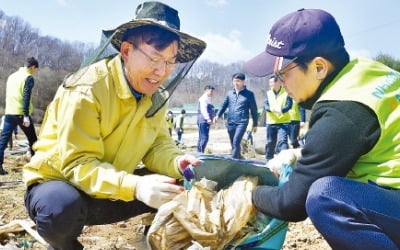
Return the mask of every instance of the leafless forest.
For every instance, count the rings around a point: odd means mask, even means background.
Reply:
[[[48,104],[52,99],[56,90],[66,75],[75,71],[79,68],[83,60],[93,53],[98,44],[89,44],[77,41],[72,42],[61,40],[55,37],[41,35],[39,30],[18,16],[8,16],[0,8],[0,115],[4,114],[5,85],[8,75],[22,65],[27,57],[32,56],[37,58],[40,65],[40,69],[36,77],[36,82],[33,94],[33,101],[36,108],[34,115],[35,122],[40,123],[44,112]],[[184,104],[196,102],[202,92],[205,85],[211,84],[216,86],[214,101],[215,104],[220,104],[225,94],[231,87],[231,75],[241,70],[242,62],[238,62],[227,65],[223,65],[206,61],[198,61],[194,65],[183,82],[177,89],[170,102],[170,107],[180,107]],[[255,93],[258,106],[261,108],[268,87],[266,79],[262,78],[247,77],[247,86]],[[388,55],[379,55],[376,59],[398,70],[400,69],[400,63]],[[99,29],[99,38],[101,33]]]

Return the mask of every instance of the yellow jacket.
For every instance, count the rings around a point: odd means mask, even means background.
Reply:
[[[150,96],[144,96],[138,103],[133,96],[123,73],[120,55],[110,59],[106,59],[83,69],[68,79],[64,85],[59,88],[52,102],[48,108],[39,135],[39,139],[34,146],[35,154],[29,163],[24,166],[24,182],[28,185],[54,179],[68,182],[93,197],[129,201],[134,199],[135,189],[138,176],[133,174],[137,165],[142,161],[149,170],[177,178],[182,178],[176,163],[176,157],[181,154],[169,134],[165,121],[166,105],[151,118],[145,118],[145,114],[152,104]]]

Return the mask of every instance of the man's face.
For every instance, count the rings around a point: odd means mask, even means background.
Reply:
[[[136,49],[131,43],[124,41],[121,45],[121,55],[125,65],[125,71],[130,84],[137,92],[148,95],[155,93],[159,86],[164,83],[164,82],[173,71],[175,67],[175,62],[178,49],[178,44],[176,40],[163,50],[161,51],[156,50],[153,46],[145,43],[140,44]]]
[[[207,96],[210,97],[213,95],[214,89],[207,89],[206,92]]]
[[[305,71],[299,67],[299,65],[294,62],[292,62],[284,68],[279,71],[277,80],[285,89],[289,96],[293,98],[297,103],[302,102],[307,100],[313,96],[319,86],[321,81],[317,80],[315,67],[311,62]]]
[[[233,85],[235,89],[240,91],[241,90],[244,88],[245,82],[244,80],[236,79],[236,78],[232,80]]]

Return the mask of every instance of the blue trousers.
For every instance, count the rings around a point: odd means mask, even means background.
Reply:
[[[310,188],[306,202],[306,209],[309,217],[317,229],[322,235],[333,249],[349,250],[366,249],[400,249],[400,190],[389,190],[375,185],[358,182],[340,177],[331,177],[324,177],[314,182]]]
[[[30,186],[25,195],[25,203],[29,216],[36,224],[38,233],[51,245],[50,249],[75,250],[84,248],[77,239],[85,225],[97,225],[108,224],[128,219],[137,215],[149,212],[155,212],[156,210],[139,201],[135,200],[130,202],[107,200],[109,199],[96,199],[91,197],[69,184],[62,181],[48,181],[43,183]]]
[[[289,148],[288,141],[288,125],[287,123],[284,123],[280,124],[267,124],[266,128],[266,132],[267,142],[265,148],[266,155],[266,159],[269,160],[273,158],[275,153],[279,153],[282,150],[287,149]]]
[[[175,130],[177,134],[177,141],[180,142],[182,141],[183,129],[179,128],[176,128]]]
[[[5,115],[4,121],[4,125],[0,138],[0,167],[1,167],[4,161],[4,152],[10,139],[11,138],[16,127],[19,126],[26,136],[28,140],[30,148],[31,155],[35,155],[32,149],[32,145],[37,141],[37,137],[32,119],[30,117],[30,126],[28,127],[23,126],[23,116],[21,115]]]
[[[247,123],[243,124],[232,124],[232,123],[227,125],[227,130],[229,135],[230,141],[232,148],[232,158],[239,159],[241,158],[241,149],[240,144],[246,130],[248,124]]]
[[[205,122],[201,122],[203,123],[198,123],[199,135],[197,146],[197,152],[205,153],[204,152],[206,147],[209,139],[210,124],[209,124]]]
[[[298,139],[300,131],[300,121],[291,121],[288,128],[289,132],[289,137],[291,144],[293,148],[297,148],[300,147],[300,144]]]

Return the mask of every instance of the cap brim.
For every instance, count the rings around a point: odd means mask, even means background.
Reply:
[[[136,20],[132,20],[119,26],[115,29],[102,31],[107,37],[114,36],[111,40],[113,47],[119,51],[123,36],[126,30],[135,28],[147,25],[153,25],[170,31],[176,34],[180,37],[180,44],[178,53],[177,57],[177,61],[182,63],[191,61],[196,59],[202,54],[206,47],[206,43],[203,41],[188,34],[182,32],[176,29],[171,28],[165,25],[160,24],[151,20],[142,20],[138,19]]]
[[[287,66],[287,65],[292,62],[297,58],[286,58],[273,55],[270,54],[266,52],[263,52],[248,61],[243,65],[243,69],[246,73],[259,77],[263,77],[271,75],[276,72]]]

